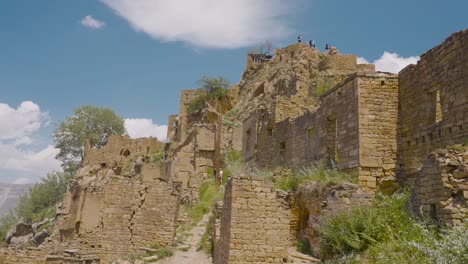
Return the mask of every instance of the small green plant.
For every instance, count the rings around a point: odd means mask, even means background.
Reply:
[[[186,209],[187,214],[191,222],[191,225],[194,226],[202,219],[205,214],[209,212],[214,201],[222,199],[224,193],[220,193],[213,179],[210,181],[202,184],[199,189],[199,202],[195,206],[187,208]]]
[[[244,170],[244,167],[242,161],[242,152],[240,151],[232,150],[224,154],[223,160],[224,166],[223,171],[223,175],[222,184],[226,183],[227,178],[231,177],[240,173]]]
[[[155,152],[157,153],[153,153],[150,158],[151,162],[155,164],[160,164],[163,159],[164,161],[164,152]]]
[[[317,82],[315,89],[313,91],[313,95],[316,97],[320,97],[326,92],[332,88],[333,84],[331,81],[327,80],[325,80]]]
[[[158,243],[152,243],[148,246],[156,251],[150,253],[146,253],[150,255],[148,256],[152,256],[156,255],[161,259],[169,257],[173,255],[173,250],[170,248],[166,246],[161,245]]]
[[[233,108],[233,109],[230,110],[223,115],[222,123],[224,127],[225,126],[231,128],[239,126],[239,122],[237,120],[236,122],[237,114],[237,110]]]
[[[210,240],[212,218],[214,216],[210,216],[210,218],[207,225],[204,233],[200,241],[199,241],[197,250],[202,250],[206,253],[211,255],[213,247],[212,243],[211,238]]]
[[[312,255],[312,253],[309,241],[308,239],[304,239],[296,242],[296,250],[301,253],[309,255]]]
[[[305,185],[309,183],[315,182],[320,183],[324,185],[333,184],[338,184],[346,182],[353,183],[357,183],[358,179],[357,177],[340,171],[334,168],[327,168],[321,165],[316,165],[316,166],[304,168],[286,174],[276,178],[272,178],[276,188],[287,191],[297,191],[300,187]]]

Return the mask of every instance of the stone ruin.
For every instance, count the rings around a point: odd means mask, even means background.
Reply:
[[[309,240],[313,254],[318,255],[317,225],[321,216],[369,203],[376,191],[390,194],[402,185],[412,186],[414,211],[432,219],[437,225],[460,225],[466,223],[468,216],[466,201],[468,197],[468,151],[465,146],[468,136],[468,89],[466,80],[468,65],[468,30],[455,33],[438,46],[423,54],[417,65],[410,65],[397,74],[377,72],[374,65],[358,64],[356,56],[335,52],[323,53],[299,43],[277,50],[273,58],[254,62],[250,57],[240,81],[229,89],[229,100],[222,103],[223,122],[221,139],[218,143],[216,118],[208,112],[190,113],[186,110],[190,102],[199,95],[199,90],[181,90],[179,114],[168,116],[168,142],[164,144],[154,139],[130,139],[126,137],[111,137],[105,147],[97,149],[87,146],[82,167],[74,178],[60,207],[53,235],[37,248],[0,250],[0,263],[107,263],[118,257],[133,254],[153,242],[168,245],[173,243],[179,218],[179,205],[197,203],[199,186],[208,179],[217,159],[216,144],[221,144],[223,152],[234,149],[242,152],[247,171],[228,180],[223,201],[214,205],[211,232],[214,263],[284,263],[300,259],[315,263],[317,259],[301,255],[291,249],[296,240]],[[360,183],[325,186],[311,184],[291,194],[277,190],[267,180],[249,175],[248,168],[303,167],[319,163],[332,166],[358,177]],[[153,156],[162,154],[165,158],[154,160]]]

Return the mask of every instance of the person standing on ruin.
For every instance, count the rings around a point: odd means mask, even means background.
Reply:
[[[298,38],[298,43],[301,43],[302,41],[302,35],[299,35]]]
[[[309,47],[312,48],[312,40],[309,40],[308,44],[309,42]]]

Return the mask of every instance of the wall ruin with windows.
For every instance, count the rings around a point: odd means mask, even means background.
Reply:
[[[366,188],[375,189],[387,177],[394,183],[396,156],[397,101],[398,83],[397,75],[386,73],[368,73],[355,74],[349,77],[322,96],[319,107],[316,111],[307,113],[295,119],[289,119],[276,123],[268,112],[260,110],[244,122],[244,146],[243,151],[246,161],[261,167],[283,166],[296,167],[307,166],[318,163],[324,163],[352,173],[359,174],[360,183]],[[249,137],[250,143],[246,144]]]
[[[422,160],[433,150],[456,144],[462,144],[467,142],[468,134],[468,111],[467,107],[468,101],[468,29],[453,34],[439,45],[423,54],[417,65],[411,65],[402,70],[399,75],[399,136],[398,140],[399,154],[399,163],[402,168],[402,173],[410,182],[414,180],[422,166]]]

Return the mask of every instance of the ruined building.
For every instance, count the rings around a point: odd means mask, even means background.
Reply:
[[[132,139],[116,136],[110,138],[107,145],[99,149],[87,147],[82,167],[70,184],[64,200],[58,208],[57,222],[52,235],[37,248],[26,250],[0,249],[0,263],[108,263],[117,258],[137,253],[152,243],[169,245],[173,243],[180,217],[179,206],[197,203],[199,187],[207,180],[219,157],[216,146],[220,145],[223,153],[229,150],[242,150],[246,171],[227,180],[224,199],[214,206],[212,220],[213,262],[218,264],[235,263],[284,263],[305,257],[290,249],[297,240],[309,239],[313,254],[318,255],[317,225],[321,216],[369,203],[377,190],[389,194],[402,185],[411,187],[414,211],[429,216],[438,225],[461,225],[468,220],[468,154],[466,147],[468,136],[468,30],[463,30],[452,35],[438,46],[423,54],[417,65],[410,65],[397,74],[375,71],[374,65],[358,64],[356,56],[339,54],[336,50],[326,53],[299,43],[277,50],[273,58],[247,56],[247,65],[239,83],[229,88],[229,96],[214,110],[207,109],[197,112],[188,111],[190,102],[200,95],[200,90],[181,90],[179,113],[168,118],[168,142],[164,144],[154,139]],[[333,166],[358,178],[358,184],[347,183],[323,186],[312,184],[290,193],[278,190],[265,178],[250,176],[250,168],[300,168],[316,164]],[[222,127],[218,122],[222,114]]]

